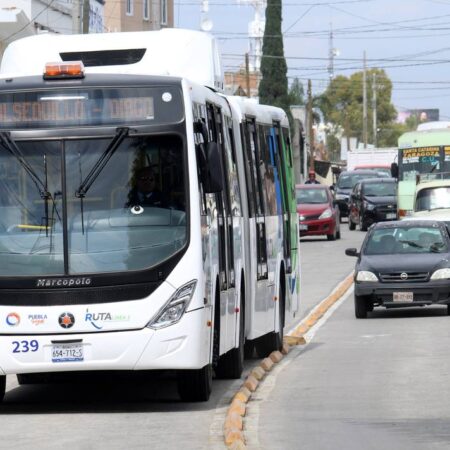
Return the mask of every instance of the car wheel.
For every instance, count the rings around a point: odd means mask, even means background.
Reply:
[[[329,241],[333,241],[336,240],[337,235],[336,228],[336,226],[333,234],[329,234],[328,233],[327,238]]]
[[[335,225],[337,226],[336,239],[341,239],[341,237],[340,224],[338,223]]]
[[[367,318],[368,308],[366,300],[367,299],[363,296],[357,296],[355,293],[354,299],[355,313],[355,317],[359,319],[362,319]]]
[[[367,231],[368,227],[366,222],[363,219],[362,215],[360,215],[359,219],[359,223],[360,231]]]
[[[356,226],[352,221],[350,215],[348,219],[348,224],[349,230],[355,230]]]
[[[447,307],[447,315],[450,315],[450,304],[448,304]]]

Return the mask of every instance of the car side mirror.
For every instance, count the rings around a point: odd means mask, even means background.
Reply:
[[[329,189],[332,191],[335,191],[335,185],[331,185],[330,187],[329,185]]]
[[[357,250],[356,248],[349,248],[345,250],[345,253],[347,256],[358,257],[360,256],[360,254]]]

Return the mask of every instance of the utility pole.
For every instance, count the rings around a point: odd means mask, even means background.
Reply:
[[[367,115],[367,91],[366,68],[366,53],[364,50],[363,63],[363,134],[364,148],[367,149],[368,138]]]
[[[251,97],[250,88],[250,82],[249,63],[249,55],[248,51],[245,55],[245,62],[246,80],[246,85],[247,97],[249,98]]]
[[[311,81],[309,78],[308,83],[308,88],[307,92],[308,98],[307,109],[308,131],[308,139],[310,154],[310,161],[309,166],[310,170],[314,170],[315,149],[314,140],[313,122],[312,105],[312,88]],[[305,170],[304,175],[305,179],[307,178],[306,167],[306,162],[305,164]],[[306,157],[305,160],[306,161]]]
[[[377,94],[376,77],[376,73],[373,73],[372,82],[372,88],[373,92],[372,97],[372,101],[373,121],[373,144],[376,149],[377,147]]]
[[[89,22],[90,4],[89,0],[83,0],[83,12],[82,19],[83,17],[82,24],[82,33],[85,34],[89,34]]]
[[[73,0],[72,13],[72,30],[73,34],[80,34],[81,32],[81,28],[82,0]]]

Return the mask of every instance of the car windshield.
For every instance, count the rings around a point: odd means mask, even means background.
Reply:
[[[415,210],[418,211],[424,211],[436,209],[445,209],[450,208],[450,187],[440,187],[434,188],[423,189],[418,192],[416,201]]]
[[[296,200],[298,205],[303,204],[322,204],[328,202],[327,194],[325,189],[307,189],[303,188],[296,190]]]
[[[357,182],[363,179],[372,178],[378,178],[377,174],[376,174],[372,172],[371,172],[363,174],[362,173],[354,174],[348,173],[346,174],[344,173],[340,175],[338,180],[337,187],[341,189],[351,189],[355,186]]]
[[[103,157],[115,138],[20,141],[15,142],[31,171],[26,171],[24,162],[0,147],[0,276],[23,275],[56,275],[98,272],[117,272],[149,268],[165,260],[180,250],[187,241],[187,224],[185,209],[186,198],[183,167],[183,144],[179,138],[171,135],[161,136],[124,137],[108,155],[110,159],[101,167]],[[35,178],[45,187],[41,189]]]
[[[364,185],[363,191],[365,196],[375,197],[392,196],[396,195],[396,183],[379,183],[368,183]]]
[[[435,253],[442,253],[448,251],[447,243],[439,227],[427,226],[413,226],[409,227],[402,227],[382,228],[374,230],[368,238],[363,253],[367,255],[398,254]]]

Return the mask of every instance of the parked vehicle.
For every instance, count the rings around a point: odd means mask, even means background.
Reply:
[[[396,181],[392,178],[384,179],[368,179],[358,182],[355,186],[349,198],[349,217],[348,224],[350,230],[355,230],[357,223],[362,231],[367,231],[368,227],[376,222],[397,219]]]
[[[366,318],[368,313],[375,307],[382,306],[388,308],[420,306],[435,304],[447,305],[447,314],[450,314],[450,244],[449,233],[444,222],[429,220],[404,220],[392,222],[380,222],[371,227],[364,241],[360,252],[355,248],[346,249],[345,254],[358,258],[355,269],[355,284],[354,297],[356,318]]]
[[[374,178],[384,178],[389,177],[381,172],[367,170],[356,170],[352,171],[342,171],[335,187],[335,199],[340,211],[340,217],[348,217],[348,211],[349,213],[348,205],[349,197],[352,190],[356,183],[363,179]]]
[[[311,184],[307,185],[297,185],[296,190],[297,210],[300,222],[299,224],[300,236],[311,236],[326,235],[328,240],[340,239],[340,215],[338,207],[329,188],[324,185],[318,185]]]

